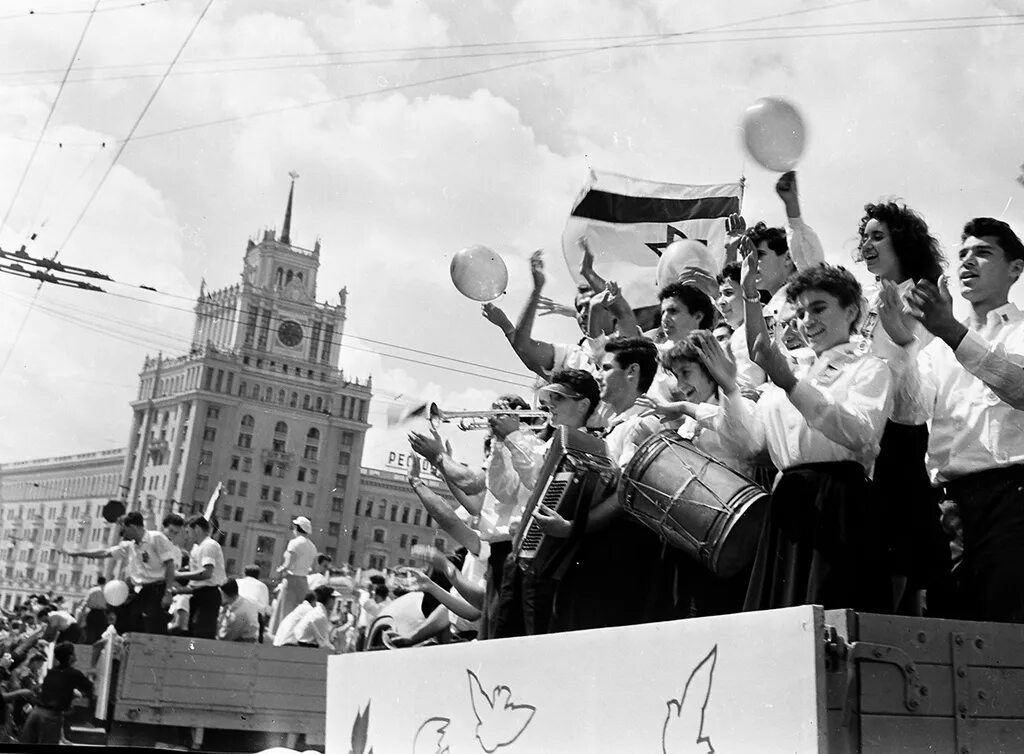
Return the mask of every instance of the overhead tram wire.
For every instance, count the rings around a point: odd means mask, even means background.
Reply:
[[[368,97],[378,94],[407,90],[438,83],[453,81],[489,73],[494,73],[549,62],[572,58],[597,52],[618,50],[638,46],[634,41],[618,44],[593,47],[560,54],[544,55],[523,61],[517,61],[500,65],[367,90],[301,103],[202,122],[141,134],[133,138],[138,141],[236,122]],[[805,14],[831,10],[850,5],[862,4],[872,0],[845,0],[834,4],[773,14],[686,31],[666,33],[657,36],[664,38],[686,37],[718,29],[724,29],[746,24]]]
[[[96,9],[99,4],[100,0],[95,0],[92,11],[87,18],[77,40],[72,54],[64,70],[63,76],[56,94],[51,102],[48,112],[34,145],[28,160],[25,165],[5,213],[0,223],[0,234],[5,228],[28,175],[32,167],[46,131],[50,123],[83,43],[94,17]]]
[[[72,324],[82,324],[86,329],[95,330],[99,328],[106,334],[133,344],[147,347],[171,350],[176,349],[186,350],[193,344],[190,337],[141,325],[136,321],[130,321],[86,309],[64,305],[58,309],[37,305],[40,310]],[[348,338],[361,340],[434,358],[443,359],[481,369],[489,370],[519,379],[515,380],[506,377],[461,369],[451,366],[358,346],[338,340],[326,341],[342,348],[438,369],[458,374],[472,376],[529,389],[533,386],[525,381],[532,379],[527,375],[435,353],[370,339],[345,333]],[[119,324],[127,329],[123,332],[82,319],[89,316],[105,319],[112,324]],[[191,310],[107,292],[108,294],[134,301],[162,306],[187,313]],[[140,332],[152,334],[155,338],[162,339],[162,343],[141,340],[135,335]],[[224,321],[238,324],[239,320],[221,317]],[[77,312],[78,316],[72,316],[67,312]],[[10,297],[15,300],[21,298],[15,295]]]
[[[29,9],[21,12],[0,15],[0,21],[26,19],[36,17],[79,15],[89,12],[83,9],[45,10]],[[115,6],[100,8],[96,12],[103,13],[156,5],[171,2],[171,0],[135,0]]]
[[[375,48],[263,55],[247,55],[213,58],[197,58],[180,62],[173,76],[259,71],[268,71],[349,65],[369,65],[394,62],[426,62],[437,60],[546,52],[585,51],[591,47],[530,49],[531,46],[619,40],[635,40],[638,47],[644,46],[643,40],[650,40],[652,47],[669,32],[653,32],[645,34],[585,36],[542,39]],[[748,29],[714,29],[696,34],[783,32],[868,27],[872,30],[900,25],[993,21],[975,26],[937,27],[955,29],[1013,26],[1006,21],[1024,18],[1024,14],[1003,14],[860,21],[761,27]],[[208,64],[364,55],[508,47],[512,46],[518,49],[476,54],[430,55],[376,59],[313,62],[290,65],[186,71],[180,70],[182,65],[194,66]],[[157,67],[165,64],[155,61],[142,63],[121,63],[77,67],[77,73]],[[57,73],[60,69],[27,69],[1,72],[0,77]],[[105,81],[139,77],[154,77],[159,73],[105,77],[99,80]],[[789,38],[781,35],[756,39],[784,39]],[[743,37],[729,40],[708,40],[726,42],[743,41]],[[95,78],[74,80],[80,82],[94,82]],[[924,31],[938,30],[928,26]],[[911,27],[904,31],[918,31]],[[897,26],[887,31],[900,30]],[[688,40],[687,44],[700,43]]]
[[[65,83],[76,60],[82,44],[92,22],[99,0],[95,0],[93,11],[87,18],[66,68],[60,87],[51,104],[47,115],[34,146],[29,159],[23,171],[0,226],[0,233],[5,228],[27,176],[30,170],[61,95]],[[3,374],[24,331],[33,306],[38,298],[43,284],[40,282],[7,350],[3,361],[0,365],[0,377]]]
[[[126,137],[119,142],[117,151],[90,196],[85,205],[67,233],[62,243],[58,247],[58,252],[65,247],[85,216],[127,146],[132,140],[136,131],[158,95],[171,72],[215,0],[208,0],[182,42],[132,126]]]

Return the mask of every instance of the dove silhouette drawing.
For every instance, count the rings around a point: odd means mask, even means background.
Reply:
[[[414,736],[413,754],[449,754],[449,747],[445,740],[445,734],[451,722],[449,718],[439,717],[432,717],[423,722]]]
[[[717,660],[717,643],[691,673],[685,685],[682,696],[679,700],[672,699],[667,702],[667,714],[663,729],[663,754],[713,754],[714,750],[709,735],[704,733],[705,714],[711,693],[714,670]]]
[[[366,706],[362,712],[358,712],[352,728],[350,754],[372,754],[373,750],[371,746],[368,750],[368,733],[370,713],[370,706],[371,702],[368,701]]]
[[[522,705],[512,704],[511,691],[507,686],[496,686],[492,695],[488,695],[477,676],[472,671],[467,669],[472,707],[478,723],[476,727],[476,737],[485,753],[491,754],[499,748],[510,745],[522,734],[533,718],[536,708],[530,705]]]

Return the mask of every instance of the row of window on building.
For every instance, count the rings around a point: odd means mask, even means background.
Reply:
[[[3,499],[7,501],[73,498],[105,495],[103,496],[115,495],[119,492],[120,473],[103,473],[56,479],[25,479],[17,478],[3,481]]]

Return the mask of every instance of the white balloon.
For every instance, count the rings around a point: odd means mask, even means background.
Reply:
[[[673,242],[666,248],[659,260],[656,276],[657,287],[660,289],[671,283],[680,282],[693,285],[701,290],[714,300],[718,297],[717,276],[719,272],[718,264],[708,247],[696,240],[684,239]]]
[[[766,97],[758,100],[745,111],[742,122],[744,144],[750,156],[768,170],[784,172],[794,169],[803,153],[806,140],[806,130],[804,122],[797,108],[786,100],[775,97]]]
[[[508,271],[502,257],[492,250],[484,246],[474,245],[461,250],[454,255],[450,267],[451,278],[456,288],[464,295],[473,300],[482,302],[494,300],[505,292],[508,282]]]
[[[109,606],[116,607],[121,605],[127,600],[130,591],[128,586],[123,580],[113,580],[106,583],[103,588],[103,594],[106,601]]]

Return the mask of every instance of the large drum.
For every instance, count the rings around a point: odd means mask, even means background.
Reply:
[[[714,573],[725,578],[735,575],[749,564],[754,554],[766,511],[768,493],[751,480],[704,453],[672,431],[668,430],[651,437],[641,445],[624,471],[618,497],[625,509],[676,547],[686,552]]]

